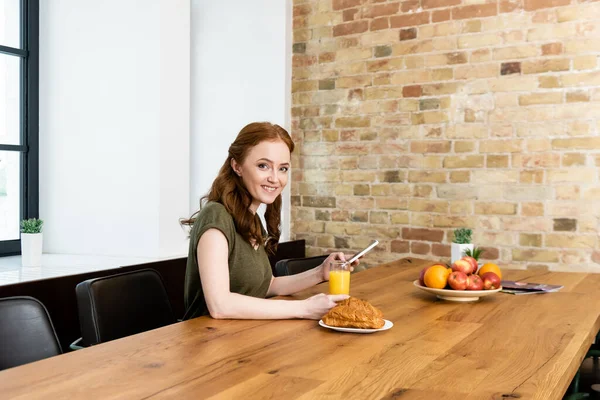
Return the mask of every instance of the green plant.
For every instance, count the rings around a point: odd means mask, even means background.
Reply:
[[[484,250],[478,247],[476,247],[472,250],[470,249],[466,249],[465,251],[465,255],[473,258],[478,261],[482,253],[484,253]]]
[[[43,220],[35,218],[32,218],[28,219],[22,220],[20,225],[21,227],[20,231],[23,233],[30,234],[40,233],[42,232],[43,224]]]
[[[454,237],[453,242],[459,244],[470,244],[472,239],[472,230],[468,228],[459,228],[454,231]]]

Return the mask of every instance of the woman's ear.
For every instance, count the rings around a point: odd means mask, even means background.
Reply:
[[[230,163],[233,170],[237,175],[241,177],[241,169],[239,165],[234,158],[231,158],[231,162]]]

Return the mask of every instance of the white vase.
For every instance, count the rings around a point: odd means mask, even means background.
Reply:
[[[451,263],[453,263],[457,260],[465,256],[465,251],[469,249],[472,251],[475,245],[471,244],[465,244],[451,243]]]
[[[34,234],[21,233],[21,259],[23,267],[37,267],[41,266],[42,251],[43,233],[32,233]]]

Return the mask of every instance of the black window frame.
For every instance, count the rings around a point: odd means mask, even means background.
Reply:
[[[0,53],[21,58],[20,107],[21,120],[20,127],[21,145],[0,144],[0,151],[16,151],[22,154],[20,167],[21,187],[20,219],[39,217],[39,0],[20,0],[21,35],[21,47],[17,48],[0,45]],[[0,257],[21,254],[20,239],[0,241]]]

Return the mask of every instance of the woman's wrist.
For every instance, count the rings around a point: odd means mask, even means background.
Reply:
[[[326,281],[324,274],[324,265],[322,264],[315,268],[315,273],[317,280],[316,284]]]

